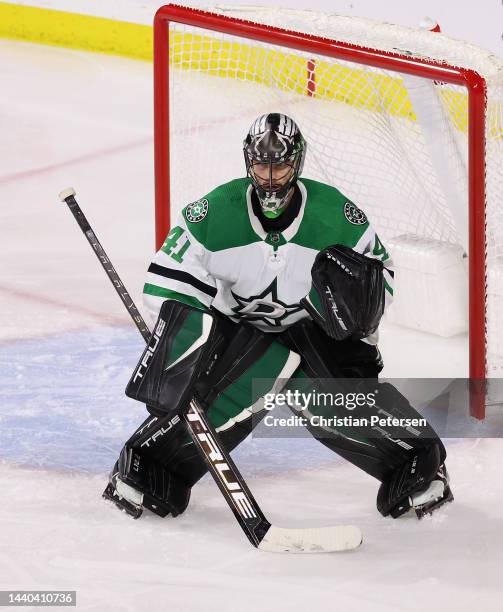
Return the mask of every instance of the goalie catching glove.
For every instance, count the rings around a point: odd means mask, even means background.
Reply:
[[[308,295],[300,301],[313,319],[328,335],[336,340],[343,340],[349,338],[356,340],[364,338],[376,331],[383,313],[385,300],[382,262],[360,254],[348,247],[341,245],[334,245],[323,250],[317,255],[312,268],[312,288]]]

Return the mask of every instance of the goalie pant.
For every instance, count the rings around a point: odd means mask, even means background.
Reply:
[[[218,314],[209,354],[211,358],[196,382],[197,394],[226,449],[230,451],[240,444],[267,413],[264,404],[264,395],[282,390],[291,394],[319,392],[337,394],[357,391],[363,394],[378,387],[379,403],[372,407],[367,405],[351,410],[352,421],[367,419],[379,413],[400,419],[418,419],[422,418],[392,385],[378,382],[378,375],[383,366],[378,348],[361,341],[331,339],[311,321],[305,319],[280,334],[266,334],[250,326],[234,323]],[[301,405],[289,405],[293,413],[307,418],[307,429],[321,443],[381,482],[377,502],[379,511],[384,515],[398,516],[409,509],[411,496],[425,489],[442,468],[446,455],[444,445],[429,425],[413,428],[373,426],[328,427],[310,424],[316,422],[325,422],[348,415],[346,407],[315,406],[306,411]],[[111,474],[111,484],[131,493],[137,507],[143,505],[161,516],[182,514],[189,503],[191,488],[206,472],[205,464],[187,433],[178,412],[148,417],[127,441]]]

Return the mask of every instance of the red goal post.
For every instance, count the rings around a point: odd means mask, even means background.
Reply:
[[[469,274],[469,370],[472,383],[477,390],[475,403],[471,413],[481,417],[484,411],[484,382],[486,378],[486,162],[485,154],[486,138],[486,79],[474,69],[452,65],[445,62],[408,53],[390,52],[263,24],[228,16],[175,5],[168,5],[159,9],[154,19],[154,86],[156,245],[160,247],[170,227],[170,117],[169,74],[170,24],[183,24],[213,32],[219,32],[244,39],[277,45],[285,49],[301,51],[324,57],[350,61],[363,65],[460,86],[466,89],[468,97],[468,232]],[[313,96],[313,76],[306,95]],[[313,71],[312,66],[305,69]]]

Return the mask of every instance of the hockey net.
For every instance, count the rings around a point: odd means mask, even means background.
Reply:
[[[309,145],[303,175],[335,186],[365,211],[395,259],[403,288],[390,318],[396,323],[443,336],[452,336],[469,331],[470,377],[478,379],[503,376],[503,61],[474,46],[434,32],[391,25],[358,18],[283,9],[213,9],[210,13],[171,5],[159,10],[155,23],[156,184],[157,240],[161,243],[169,228],[170,216],[221,183],[243,175],[242,141],[249,125],[259,113],[284,112],[296,119]]]

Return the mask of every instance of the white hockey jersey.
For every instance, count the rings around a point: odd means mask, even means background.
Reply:
[[[150,315],[155,319],[162,303],[166,298],[175,299],[200,308],[213,307],[234,321],[245,320],[267,332],[281,331],[309,314],[298,303],[311,289],[311,268],[318,252],[329,245],[342,244],[368,256],[380,259],[384,265],[386,302],[390,301],[393,291],[393,275],[390,257],[363,212],[335,188],[309,179],[299,179],[297,184],[302,198],[300,211],[288,228],[281,232],[264,230],[252,207],[252,186],[248,178],[235,180],[218,187],[203,198],[186,206],[150,265],[144,291],[144,301]],[[367,341],[374,343],[377,339],[375,335]]]

